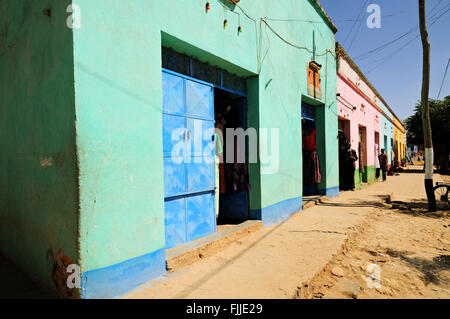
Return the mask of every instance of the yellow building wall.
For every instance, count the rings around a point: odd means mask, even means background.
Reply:
[[[406,155],[406,149],[405,132],[405,128],[403,124],[398,119],[394,118],[394,144],[395,160],[400,166],[401,160],[405,159]]]

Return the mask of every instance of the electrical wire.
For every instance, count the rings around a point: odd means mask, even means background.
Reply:
[[[265,19],[266,18],[262,18],[261,20],[277,37],[284,42],[289,45],[293,47],[298,49],[305,50],[308,52],[317,56],[322,56],[328,53],[332,54],[335,58],[336,56],[336,55],[334,51],[328,49],[326,50],[322,53],[318,54],[306,47],[295,44],[287,40],[271,27]]]
[[[356,27],[357,21],[356,20],[361,16],[362,16],[364,9],[368,1],[369,0],[366,0],[363,4],[357,16],[357,18],[355,21],[352,26],[350,31],[347,35],[342,44],[345,45],[350,36],[353,32],[355,25]]]
[[[450,62],[450,58],[449,58],[446,68],[442,82],[437,98],[438,101],[440,96],[440,95],[444,84],[447,73],[449,66]]]
[[[430,12],[430,14],[432,14],[442,2],[444,0],[439,0],[439,2],[434,6]]]
[[[372,71],[376,69],[380,66],[388,59],[395,55],[401,51],[415,41],[419,36],[420,35],[416,35],[415,37],[399,48],[389,55],[379,59],[372,61],[366,64],[369,65],[375,64],[381,62],[383,62],[382,63],[373,68],[368,71],[367,70],[367,74],[372,72]]]
[[[350,50],[358,34],[360,29],[363,22],[362,18],[361,20],[356,31],[352,40],[348,48],[348,50]],[[366,1],[363,6],[364,7],[366,6],[369,0],[366,0]],[[363,15],[363,12],[362,13]]]
[[[266,20],[290,22],[291,21],[300,21],[300,19],[278,19],[260,18],[259,39],[258,43],[258,31],[256,19],[251,16],[239,5],[235,3],[235,5],[249,20],[253,21],[255,25],[256,37],[257,58],[258,68],[258,74],[260,74],[262,66],[265,60],[268,55],[270,48],[270,38],[267,33],[267,27],[281,40],[287,44],[295,48],[305,50],[308,52],[317,56],[321,56],[325,55],[329,53],[336,58],[336,51],[327,49],[325,52],[317,54],[312,50],[308,48],[303,46],[297,45],[287,40],[272,28]],[[266,35],[268,43],[267,49],[263,56],[261,55],[262,53],[262,23],[266,24],[265,25],[265,29],[264,31]],[[230,11],[240,17],[240,15],[232,10],[221,1],[220,0],[216,0],[219,4],[223,6],[224,10]],[[301,20],[301,22],[315,23],[315,21],[305,20]]]
[[[370,50],[353,58],[353,60],[363,60],[369,58],[372,54],[377,53],[383,50],[387,47],[393,44],[402,39],[408,35],[419,29],[418,25],[417,27],[412,28],[398,37],[376,48]],[[446,14],[450,9],[450,5],[444,7],[441,11],[435,14],[428,17],[428,19],[432,19],[446,9],[447,9],[445,12],[438,17],[439,18],[444,14]]]
[[[270,38],[267,33],[267,26],[265,26],[265,33],[267,38],[268,44],[267,50],[266,51],[263,57],[259,66],[257,67],[259,67],[259,71],[258,73],[262,72],[261,71],[262,65],[266,58],[269,52],[271,44],[270,39]],[[262,29],[261,31],[262,34]],[[260,27],[262,28],[262,26]]]
[[[417,34],[415,37],[402,46],[396,50],[391,54],[381,59],[374,61],[371,62],[371,64],[376,63],[380,61],[382,61],[383,62],[373,68],[366,72],[368,74],[370,73],[385,63],[386,60],[391,57],[402,51],[402,50],[408,46],[416,40],[420,35],[421,34]],[[430,28],[441,18],[447,13],[450,11],[450,8],[443,13],[430,23],[429,28]]]
[[[266,16],[265,20],[270,21],[288,22],[298,22],[313,23],[317,23],[319,24],[323,22],[309,20],[295,19],[285,19],[267,18]]]
[[[345,18],[347,19],[333,19],[333,21],[338,22],[349,22],[362,21],[366,20],[364,18],[358,19],[351,19]],[[406,11],[398,11],[400,12],[384,15],[382,17],[383,19],[398,16],[407,13]]]

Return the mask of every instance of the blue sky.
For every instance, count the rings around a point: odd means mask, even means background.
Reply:
[[[339,29],[336,35],[336,40],[339,41],[400,119],[403,120],[412,114],[416,102],[420,99],[422,80],[422,46],[419,31],[418,0],[369,0],[364,8],[362,23],[357,33],[359,25],[359,20],[351,31],[354,21],[346,20],[356,20],[366,0],[319,0],[328,14]],[[444,74],[445,68],[450,57],[450,10],[428,29],[431,45],[431,75],[430,98],[437,98]],[[427,15],[434,17],[427,21],[428,25],[450,8],[450,0],[426,0],[427,6]],[[381,28],[368,29],[366,21],[370,14],[365,11],[369,4],[378,4],[381,9]],[[366,55],[363,60],[356,57],[399,37],[417,26],[417,29],[379,52]],[[450,95],[450,67],[439,98]]]

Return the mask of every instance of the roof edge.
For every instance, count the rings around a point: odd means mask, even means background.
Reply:
[[[395,113],[388,104],[379,93],[367,78],[358,66],[351,58],[339,42],[336,42],[336,51],[338,55],[343,57],[350,65],[356,72],[360,77],[369,87],[375,94],[384,104],[392,114],[399,122],[403,127],[405,127],[404,126],[403,122],[399,119]]]
[[[318,0],[309,0],[316,8],[322,16],[328,25],[336,35],[338,29],[326,12]]]

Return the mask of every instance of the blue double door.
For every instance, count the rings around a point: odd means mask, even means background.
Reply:
[[[165,217],[165,231],[166,249],[194,240],[216,231],[215,200],[215,180],[214,117],[214,94],[213,87],[205,83],[197,81],[169,72],[163,71],[163,143],[164,165]]]

